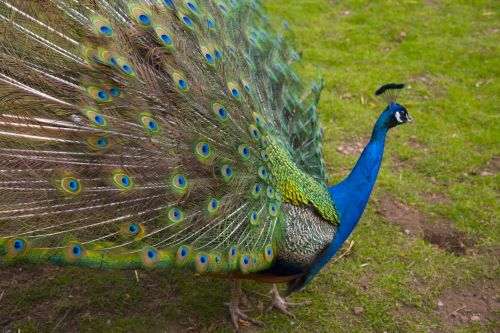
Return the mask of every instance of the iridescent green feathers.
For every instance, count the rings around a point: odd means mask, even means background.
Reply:
[[[101,267],[190,267],[202,272],[257,271],[269,267],[273,262],[282,219],[280,204],[288,199],[274,177],[278,172],[267,149],[272,145],[318,180],[324,181],[316,108],[320,85],[305,87],[292,68],[299,56],[271,29],[259,3],[243,1],[120,1],[45,1],[34,2],[16,1],[0,3],[0,95],[0,257]],[[338,222],[333,215],[328,215],[332,223]]]

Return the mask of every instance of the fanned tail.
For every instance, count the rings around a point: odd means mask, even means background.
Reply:
[[[324,180],[315,108],[321,87],[306,89],[291,66],[299,57],[270,27],[260,5],[254,2],[138,1],[44,1],[0,1],[0,192],[0,253],[8,258],[103,267],[164,267],[172,265],[195,268],[200,272],[258,271],[270,267],[276,255],[276,241],[279,237],[282,214],[280,207],[283,197],[275,188],[266,150],[269,145],[282,144],[305,170],[319,180]]]

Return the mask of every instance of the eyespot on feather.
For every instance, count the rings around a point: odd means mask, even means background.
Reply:
[[[184,246],[184,245],[178,248],[176,255],[176,262],[178,266],[182,266],[189,262],[189,258],[191,257],[191,250],[188,246]]]
[[[98,112],[97,109],[89,108],[83,110],[83,112],[89,120],[92,125],[96,127],[105,128],[108,124],[108,122],[105,116]]]
[[[220,272],[223,264],[223,260],[221,255],[220,254],[216,254],[211,256],[209,270],[212,272]]]
[[[252,268],[253,264],[253,261],[251,256],[246,254],[240,257],[239,263],[240,271],[245,274],[250,272]]]
[[[99,151],[110,147],[111,143],[110,144],[110,139],[105,137],[99,136],[92,136],[87,139],[87,141],[88,145],[94,150]]]
[[[213,17],[207,17],[205,20],[206,25],[208,29],[213,30],[215,30],[216,26],[215,21]]]
[[[251,189],[251,193],[252,197],[256,199],[256,198],[260,197],[262,190],[262,186],[260,184],[256,183],[257,184],[252,185]]]
[[[233,245],[228,249],[227,254],[228,261],[235,261],[238,257],[238,252],[239,254],[238,247],[235,245]]]
[[[79,180],[77,178],[73,177],[65,177],[61,179],[60,183],[60,187],[65,193],[73,195],[78,195],[82,191],[82,187]]]
[[[85,256],[85,251],[81,244],[77,242],[70,242],[64,251],[64,256],[67,261],[73,263],[79,260],[83,257]]]
[[[121,90],[117,87],[113,87],[115,86],[108,88],[109,93],[114,97],[120,97],[121,95]]]
[[[142,250],[141,259],[142,257],[142,262],[145,267],[151,268],[153,267],[159,262],[160,258],[160,252],[155,249],[156,248],[150,247],[146,247]]]
[[[240,89],[238,85],[233,82],[229,82],[227,85],[229,91],[233,97],[234,98],[239,100],[240,98]]]
[[[276,204],[272,203],[270,203],[268,207],[268,211],[270,216],[275,217],[278,215],[278,209]]]
[[[210,216],[212,216],[216,215],[219,209],[219,205],[220,205],[218,200],[214,198],[211,198],[208,202],[207,206],[207,210]]]
[[[260,136],[260,132],[259,131],[255,125],[251,124],[248,129],[250,134],[253,139],[258,140],[259,140]]]
[[[252,211],[250,214],[249,221],[250,219],[250,224],[254,226],[258,226],[260,223],[259,219],[259,215],[256,211]]]
[[[218,3],[218,7],[223,14],[226,15],[227,15],[228,11],[227,8],[224,3],[220,2]]]
[[[266,192],[267,197],[271,199],[275,198],[274,197],[274,190],[272,186],[268,186]]]
[[[137,223],[123,223],[120,229],[122,235],[127,238],[138,239],[140,239],[144,237],[145,231],[144,227],[141,224]]]
[[[243,144],[240,144],[238,147],[238,151],[240,155],[243,160],[248,160],[250,156],[250,149],[247,145]]]
[[[133,4],[129,5],[129,11],[130,15],[139,26],[145,28],[145,27],[149,27],[152,23],[151,13],[147,9],[147,8],[141,6],[133,3]]]
[[[156,26],[155,29],[154,29],[159,42],[168,49],[172,49],[174,46],[172,36],[171,32],[170,34],[167,29],[161,26]]]
[[[203,141],[199,141],[196,145],[195,148],[195,152],[199,159],[205,160],[208,159],[211,155],[211,151],[209,146],[207,143]]]
[[[191,18],[185,14],[179,11],[178,14],[178,16],[182,23],[188,28],[192,30],[194,30],[194,26],[193,22]]]
[[[27,251],[28,247],[28,241],[23,238],[15,237],[17,238],[12,238],[7,241],[6,246],[7,257],[14,258],[21,256]]]
[[[113,58],[116,64],[115,66],[119,68],[122,72],[130,76],[135,76],[135,73],[131,65],[127,62],[125,58],[118,56]]]
[[[246,35],[247,40],[251,45],[251,46],[256,48],[260,48],[260,45],[257,39],[258,37],[256,36],[258,36],[255,32],[251,31],[252,32],[247,32]]]
[[[252,266],[251,271],[254,272],[258,271],[262,265],[261,261],[259,257],[259,256],[254,254],[252,258]]]
[[[226,164],[224,164],[221,168],[221,174],[224,181],[228,181],[232,179],[234,173],[230,165]]]
[[[168,214],[167,214],[169,222],[174,224],[177,223],[181,222],[183,219],[184,215],[182,211],[176,207],[172,207],[168,209]]]
[[[203,46],[201,46],[201,52],[203,56],[203,57],[208,64],[213,67],[215,64],[215,58],[214,56],[207,47]]]
[[[193,14],[198,15],[199,13],[197,3],[193,0],[185,0],[185,3],[186,5]]]
[[[121,171],[117,171],[112,174],[112,180],[118,189],[122,191],[126,191],[130,190],[133,186],[133,181],[128,174],[125,173]]]
[[[263,179],[264,180],[266,180],[268,176],[268,175],[267,171],[265,167],[261,166],[260,168],[259,166],[258,173],[259,177]]]
[[[184,76],[179,73],[175,72],[172,75],[172,77],[176,85],[177,89],[183,92],[187,92],[189,89],[189,87],[187,81]]]
[[[261,129],[263,126],[263,125],[265,122],[260,114],[256,112],[253,112],[252,114],[252,118],[253,118],[257,126],[259,126]]]
[[[216,57],[218,60],[222,60],[223,59],[223,55],[221,51],[219,49],[215,48],[214,49],[214,53]]]
[[[166,6],[167,8],[171,10],[175,9],[175,6],[172,0],[163,0],[163,2]]]
[[[179,174],[174,174],[171,179],[171,183],[173,186],[174,190],[175,190],[180,193],[183,194],[185,193],[188,187],[188,182],[186,178],[183,175]]]
[[[202,273],[206,272],[209,266],[211,260],[209,255],[202,253],[198,253],[195,258],[195,266],[196,270],[198,273]]]
[[[272,245],[267,245],[264,249],[264,257],[267,262],[270,263],[274,260],[274,251]]]
[[[249,83],[247,81],[243,80],[241,80],[241,82],[244,88],[248,95],[249,93],[249,96],[252,92],[252,90]]]
[[[91,16],[90,20],[95,31],[101,36],[108,37],[112,37],[114,34],[114,32],[109,21],[106,18],[98,16]]]
[[[212,112],[214,113],[219,121],[223,122],[227,120],[228,114],[226,107],[219,103],[215,102],[214,101],[211,105]]]
[[[153,119],[151,115],[146,114],[142,114],[140,117],[140,121],[141,123],[148,132],[152,134],[158,133],[160,129],[158,123]]]
[[[86,89],[88,96],[98,102],[110,102],[112,99],[111,95],[103,89],[94,86],[90,86],[86,88]]]

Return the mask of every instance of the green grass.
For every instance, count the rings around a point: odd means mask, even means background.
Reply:
[[[406,82],[410,86],[401,94],[400,103],[407,106],[416,123],[393,129],[389,135],[383,164],[374,195],[358,227],[350,238],[356,242],[349,255],[326,267],[310,285],[292,297],[295,301],[312,300],[313,305],[295,311],[297,318],[293,320],[279,313],[261,314],[256,310],[253,314],[267,323],[265,329],[248,328],[253,332],[491,332],[499,322],[466,323],[447,327],[436,302],[445,292],[491,284],[498,290],[499,207],[498,200],[500,178],[497,172],[484,173],[494,157],[500,156],[499,82],[500,58],[499,27],[500,3],[496,1],[410,1],[300,1],[274,0],[268,2],[269,16],[285,18],[294,30],[297,49],[302,51],[307,72],[319,66],[326,83],[319,108],[321,121],[325,129],[324,149],[332,183],[341,180],[356,162],[357,156],[340,154],[336,149],[341,143],[366,142],[373,124],[385,105],[373,97],[373,91],[386,82]],[[91,271],[78,268],[50,268],[19,265],[0,270],[0,326],[15,332],[66,331],[146,332],[207,331],[228,332],[232,330],[223,303],[229,297],[229,282],[194,276],[189,272],[170,271],[138,272],[139,284],[133,272]],[[474,244],[464,256],[457,256],[419,238],[406,235],[395,225],[376,212],[377,205],[386,195],[420,212],[430,220],[443,218],[462,233]],[[247,282],[244,287],[254,304],[267,304],[266,286]],[[354,315],[352,309],[356,306],[364,307],[364,313]],[[447,200],[429,200],[430,194],[439,195]],[[349,99],[340,98],[347,93],[353,96]]]

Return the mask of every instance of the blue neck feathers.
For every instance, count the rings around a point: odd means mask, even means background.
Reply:
[[[291,288],[292,292],[309,283],[312,279],[321,269],[337,252],[356,226],[362,215],[377,178],[383,155],[386,135],[388,130],[391,126],[391,113],[388,109],[381,114],[374,127],[370,141],[363,151],[358,161],[348,177],[340,183],[328,189],[329,193],[339,212],[341,223],[338,228],[334,240],[322,255],[316,259],[309,273],[302,281]]]
[[[386,135],[388,130],[381,120],[382,116],[374,127],[370,141],[363,151],[358,161],[348,177],[340,183],[328,189],[329,193],[339,212],[341,219],[341,223],[338,228],[335,238],[327,252],[328,254],[328,260],[337,252],[356,226],[364,211],[378,175],[383,155]]]

